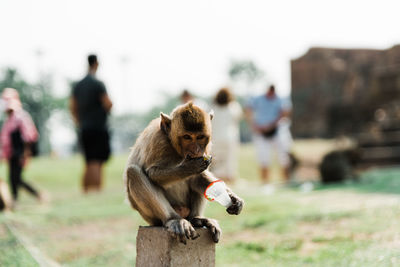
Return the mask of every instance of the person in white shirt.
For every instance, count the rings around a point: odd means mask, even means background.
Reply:
[[[243,115],[242,109],[239,103],[234,100],[234,96],[228,88],[223,88],[218,91],[215,97],[212,107],[214,113],[214,117],[212,121],[212,142],[213,162],[211,167],[215,175],[227,182],[233,182],[237,174],[237,155],[239,147],[239,122]]]

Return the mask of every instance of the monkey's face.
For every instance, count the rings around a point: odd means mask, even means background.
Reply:
[[[186,159],[186,157],[193,158],[201,157],[205,154],[208,154],[208,146],[211,134],[211,120],[212,116],[200,108],[190,103],[178,107],[172,112],[171,117],[161,113],[161,128],[164,133],[168,135],[172,145],[179,155]]]
[[[184,158],[196,158],[201,157],[205,154],[208,154],[208,145],[210,140],[211,132],[211,123],[209,115],[205,111],[204,114],[198,115],[195,120],[186,114],[181,112],[181,116],[173,118],[171,126],[170,138],[174,147],[179,154]]]
[[[182,156],[185,158],[196,158],[201,157],[205,154],[207,145],[208,145],[209,141],[209,136],[201,132],[199,133],[195,133],[187,132],[180,136],[179,137],[179,143],[181,150]]]

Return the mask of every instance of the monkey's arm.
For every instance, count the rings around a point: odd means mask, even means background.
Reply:
[[[207,171],[204,171],[194,179],[192,180],[191,185],[192,190],[202,195],[203,195],[205,190],[207,189],[208,185],[214,181],[218,180],[210,171],[206,170]],[[244,204],[244,201],[234,193],[228,186],[226,190],[232,201],[232,205],[227,208],[226,210],[229,214],[233,214],[237,215],[240,214]]]
[[[146,169],[146,172],[150,178],[152,180],[156,183],[162,186],[165,186],[169,184],[189,177],[193,175],[198,174],[205,170],[211,163],[211,159],[205,160],[201,157],[202,158],[189,159],[185,159],[181,162],[175,165],[171,166],[167,163],[163,163],[156,165],[151,166],[151,167]]]

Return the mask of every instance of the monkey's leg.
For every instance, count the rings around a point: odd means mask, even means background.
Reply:
[[[212,236],[213,240],[217,243],[219,240],[222,232],[220,227],[217,221],[212,219],[206,218],[203,217],[203,212],[205,205],[206,201],[205,197],[201,194],[197,193],[199,192],[192,191],[190,197],[190,206],[191,212],[188,218],[191,223],[194,227],[207,227],[209,230]]]
[[[177,238],[182,242],[186,244],[186,238],[194,239],[198,237],[197,233],[190,223],[186,220],[180,217],[171,206],[163,191],[156,185],[150,182],[149,178],[144,174],[139,166],[135,165],[130,165],[127,170],[127,189],[129,196],[129,200],[135,202],[134,205],[142,216],[151,224],[159,219],[172,235]],[[153,218],[150,223],[149,218]]]

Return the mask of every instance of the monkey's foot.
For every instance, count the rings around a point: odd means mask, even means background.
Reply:
[[[178,240],[186,245],[186,239],[195,239],[199,237],[199,234],[198,234],[190,223],[190,222],[184,219],[172,219],[168,221],[167,221],[165,225],[165,226],[172,236],[178,239]]]
[[[230,193],[229,195],[232,201],[231,207],[230,205],[226,210],[229,214],[236,215],[240,214],[241,211],[243,207],[244,203],[244,201],[240,198],[238,197],[234,194]]]
[[[195,227],[207,227],[209,230],[212,236],[214,242],[217,243],[219,242],[220,236],[222,232],[220,227],[217,221],[213,219],[197,217],[194,218],[190,220],[191,224]]]

